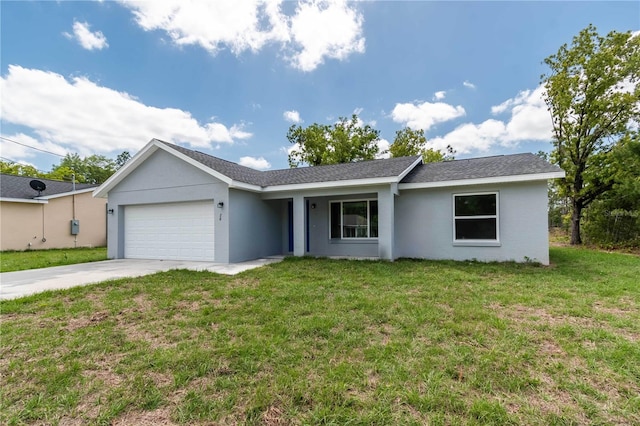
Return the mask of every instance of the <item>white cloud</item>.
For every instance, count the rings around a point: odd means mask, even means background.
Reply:
[[[287,155],[287,156],[291,154],[292,152],[301,150],[300,149],[300,147],[299,143],[296,143],[288,147],[284,147],[282,148],[283,150]]]
[[[454,119],[465,115],[465,109],[461,106],[454,106],[441,102],[432,103],[428,102],[420,103],[397,103],[391,113],[391,117],[395,122],[402,123],[406,126],[415,129],[422,129],[427,130],[436,124]]]
[[[262,157],[256,158],[257,157],[244,156],[246,157],[241,157],[239,163],[240,165],[248,167],[259,170],[266,170],[271,168],[271,164],[267,160]]]
[[[439,101],[440,100],[444,99],[446,95],[446,91],[438,91],[434,93],[433,100]]]
[[[343,60],[353,53],[363,53],[365,49],[365,40],[362,34],[363,17],[345,1],[340,0],[300,3],[296,9],[296,13],[291,19],[291,36],[294,43],[301,49],[296,51],[291,61],[294,66],[303,71],[311,71],[324,62],[324,57]]]
[[[376,156],[377,159],[390,158],[390,154],[388,151],[390,146],[390,142],[387,140],[382,138],[377,141],[378,150],[380,150]]]
[[[70,39],[75,39],[84,49],[91,50],[97,49],[98,50],[108,47],[107,39],[101,31],[97,31],[93,32],[89,30],[90,26],[87,22],[79,22],[75,21],[73,25],[73,34],[67,33],[62,33]]]
[[[517,105],[519,105],[526,101],[531,95],[531,90],[525,90],[519,92],[516,96],[505,101],[498,105],[491,107],[491,111],[493,115],[503,114],[502,113]]]
[[[127,7],[131,9],[139,26],[148,31],[155,30],[164,30],[177,45],[198,45],[214,54],[226,47],[237,55],[247,50],[257,52],[268,44],[277,44],[292,65],[303,71],[312,71],[327,58],[342,60],[354,53],[364,53],[365,40],[362,34],[363,17],[355,9],[353,4],[343,0],[306,1],[298,4],[290,17],[282,12],[282,0],[202,1],[171,0],[147,2],[120,0]]]
[[[294,123],[301,123],[302,121],[299,112],[295,110],[290,110],[292,111],[285,111],[283,114],[283,118],[287,121]]]
[[[30,147],[45,151],[48,151],[62,156],[66,155],[69,151],[61,146],[46,140],[41,141],[23,133],[7,134],[2,133],[2,137],[19,143],[14,143],[6,140],[2,140],[0,155],[5,158],[21,162],[24,162],[24,159],[35,157],[39,152],[36,150],[29,148]]]
[[[467,123],[460,126],[442,137],[433,138],[428,141],[434,148],[442,149],[450,145],[460,154],[465,154],[474,151],[486,151],[494,145],[509,146],[515,146],[522,141],[552,141],[552,128],[551,119],[542,96],[545,88],[541,85],[533,90],[525,90],[520,92],[513,98],[507,100],[491,108],[491,112],[495,115],[506,113],[511,113],[508,121],[489,119],[479,124]]]
[[[552,121],[545,102],[543,98],[544,86],[541,85],[533,91],[525,91],[520,93],[515,99],[513,107],[511,110],[511,117],[506,127],[507,131],[507,135],[502,142],[503,146],[526,140],[551,141],[552,137]],[[528,96],[519,96],[524,93],[528,93]]]
[[[476,89],[476,85],[467,80],[466,79],[463,83],[463,86],[468,88],[471,89]]]
[[[428,147],[440,150],[444,150],[448,146],[452,146],[458,154],[465,154],[474,151],[486,151],[506,134],[504,122],[492,119],[489,119],[478,125],[471,123],[464,124],[458,127],[444,136],[428,139],[427,143]]]
[[[84,77],[74,77],[71,81],[56,73],[10,65],[7,74],[0,80],[0,90],[3,94],[1,113],[3,121],[31,128],[42,140],[84,155],[91,153],[105,153],[122,150],[137,150],[152,138],[156,137],[173,143],[186,143],[194,147],[210,148],[215,143],[233,143],[235,139],[248,139],[252,134],[243,130],[243,124],[228,126],[212,120],[201,125],[189,112],[173,108],[159,108],[146,105],[127,93],[100,86]]]

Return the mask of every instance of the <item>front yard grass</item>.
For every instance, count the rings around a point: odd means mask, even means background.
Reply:
[[[127,279],[1,302],[0,391],[0,424],[363,424],[527,424],[640,424],[640,257],[570,248],[551,248],[552,267],[516,264],[402,260],[393,262],[310,259],[291,259],[231,277],[202,272],[173,271],[135,279]]]
[[[8,251],[0,252],[0,272],[7,272],[50,267],[89,262],[98,261],[107,259],[107,252],[106,247],[99,247],[97,248],[77,248],[21,251]]]

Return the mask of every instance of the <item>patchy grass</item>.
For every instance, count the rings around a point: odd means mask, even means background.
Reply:
[[[395,262],[293,259],[231,277],[202,272],[173,271],[135,279],[127,279],[2,302],[0,364],[0,423],[5,424],[351,424],[560,424],[640,424],[640,260],[634,256],[568,248],[552,248],[552,266],[403,260]]]
[[[99,248],[80,248],[58,249],[41,250],[19,251],[8,251],[0,252],[0,272],[6,272],[41,268],[89,262],[107,260],[107,252],[105,247]]]

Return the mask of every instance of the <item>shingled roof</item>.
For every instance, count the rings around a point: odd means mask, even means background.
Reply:
[[[46,185],[46,189],[40,193],[40,197],[44,197],[66,193],[73,191],[73,183],[63,181],[5,174],[0,174],[0,198],[23,199],[33,199],[38,197],[38,192],[34,190],[30,187],[30,182],[35,179],[42,181]],[[99,185],[91,184],[81,184],[75,183],[75,189],[79,190],[97,187]]]
[[[401,183],[420,183],[452,181],[533,174],[555,173],[563,171],[558,166],[552,165],[535,154],[525,153],[521,154],[505,155],[478,158],[457,160],[434,163],[420,164],[404,177]]]
[[[387,159],[382,159],[330,165],[262,171],[256,170],[203,153],[184,148],[167,142],[159,141],[169,147],[234,180],[263,187],[281,185],[301,184],[375,178],[396,177],[400,176],[410,167],[419,160],[420,156],[403,157]]]

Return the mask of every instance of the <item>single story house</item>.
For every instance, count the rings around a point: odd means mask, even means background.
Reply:
[[[74,184],[70,182],[4,174],[0,174],[0,250],[17,250],[106,246],[106,200],[93,198],[92,193],[98,185],[84,184]]]
[[[230,263],[274,255],[369,257],[392,260],[402,257],[414,258],[495,261],[536,261],[548,265],[547,179],[564,177],[564,171],[533,154],[520,154],[423,164],[420,156],[383,159],[343,164],[264,171],[259,171],[176,145],[153,139],[125,165],[93,193],[97,197],[108,197],[108,257],[195,260]]]

